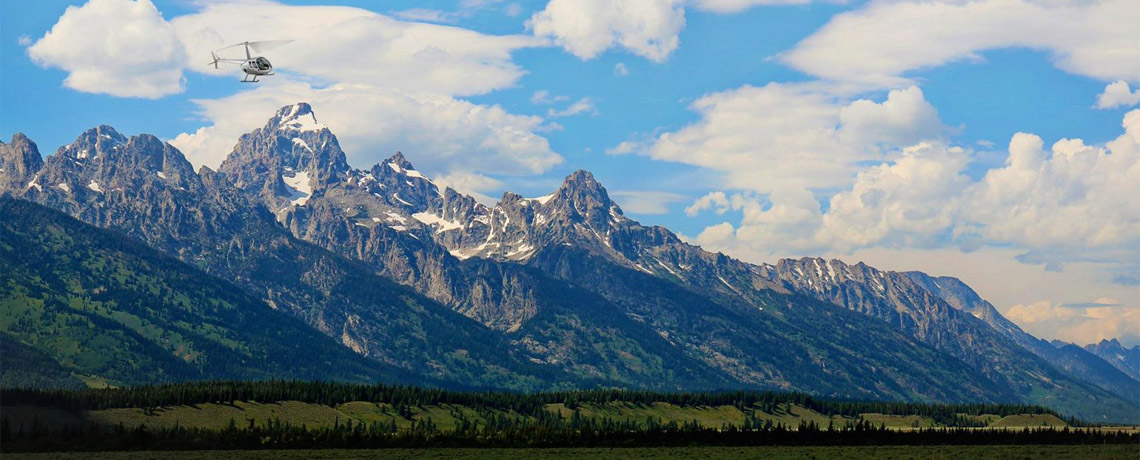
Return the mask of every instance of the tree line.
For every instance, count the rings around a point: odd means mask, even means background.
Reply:
[[[0,424],[0,444],[4,452],[133,450],[229,450],[284,449],[470,447],[629,447],[714,445],[723,446],[783,445],[943,445],[1078,444],[1139,443],[1140,434],[1070,427],[1011,430],[982,430],[946,427],[904,431],[893,430],[861,420],[824,428],[813,422],[801,422],[795,429],[771,422],[760,425],[705,427],[695,421],[667,422],[651,417],[641,421],[583,417],[575,410],[570,417],[545,411],[532,418],[499,414],[483,423],[461,424],[453,430],[442,431],[429,419],[414,421],[411,427],[399,429],[393,422],[353,423],[350,418],[331,427],[311,428],[274,419],[259,425],[250,420],[249,426],[241,426],[232,419],[226,428],[219,430],[180,427],[156,428],[143,425],[133,428],[119,425],[109,428],[94,425],[50,428],[38,425],[22,431],[13,431],[6,418]]]
[[[881,401],[857,401],[821,398],[798,392],[749,391],[667,392],[621,389],[595,389],[530,393],[498,391],[462,391],[402,385],[362,384],[310,381],[213,381],[209,382],[188,382],[101,389],[66,390],[6,389],[0,392],[0,405],[11,406],[22,404],[52,407],[75,411],[121,408],[146,408],[241,401],[268,403],[283,401],[295,401],[332,406],[354,401],[386,403],[398,409],[446,404],[467,406],[475,410],[492,409],[535,417],[545,412],[545,405],[561,403],[572,411],[582,404],[626,403],[640,405],[667,403],[679,406],[715,406],[732,405],[746,412],[757,410],[770,413],[796,405],[827,415],[854,417],[864,413],[924,416],[946,426],[974,426],[961,415],[993,414],[999,416],[1030,414],[1062,416],[1050,408],[1024,404],[933,404]],[[1079,420],[1069,419],[1071,425],[1082,425]]]

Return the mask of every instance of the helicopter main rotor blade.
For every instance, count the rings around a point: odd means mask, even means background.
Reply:
[[[268,40],[266,41],[248,42],[249,47],[256,52],[260,53],[269,50],[279,47],[294,41],[295,40]]]
[[[215,50],[214,51],[216,52],[232,48],[246,45],[246,42],[242,42]]]

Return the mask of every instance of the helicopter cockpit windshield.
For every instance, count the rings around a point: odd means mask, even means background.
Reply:
[[[272,67],[268,59],[261,57],[257,57],[254,62],[256,66],[259,70],[266,71],[271,69]]]

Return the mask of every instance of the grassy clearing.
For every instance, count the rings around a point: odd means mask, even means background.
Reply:
[[[879,460],[961,459],[1026,460],[1101,460],[1134,459],[1140,457],[1140,446],[1124,445],[1102,446],[902,446],[880,447],[699,447],[677,448],[573,448],[529,449],[429,449],[226,451],[166,452],[132,452],[5,454],[3,458],[13,460],[224,460],[248,459],[281,460],[331,460],[335,459],[356,460],[375,459],[392,460],[517,459],[540,460],[546,459],[593,460],[706,460],[710,459],[739,460],[751,459],[784,460],[874,459]]]
[[[1062,427],[1067,425],[1064,421],[1050,414],[1027,414],[1023,415],[1012,415],[1004,417],[992,423],[990,426],[997,427],[1041,427],[1045,426]]]
[[[591,418],[606,418],[641,422],[649,418],[659,419],[665,422],[672,421],[683,422],[695,420],[703,427],[719,428],[727,424],[732,424],[739,426],[744,422],[746,414],[733,406],[680,406],[668,403],[658,402],[647,405],[619,402],[606,404],[582,404],[576,407],[582,417]],[[570,417],[573,411],[562,404],[547,404],[546,409],[552,412],[559,413],[564,417]],[[798,424],[798,419],[794,424]]]

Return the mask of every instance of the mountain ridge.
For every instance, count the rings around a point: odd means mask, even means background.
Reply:
[[[567,176],[560,187],[549,195],[531,199],[506,191],[495,206],[484,206],[467,197],[462,206],[463,196],[449,189],[443,191],[415,169],[402,153],[397,154],[371,168],[372,176],[389,175],[390,168],[398,178],[384,181],[383,193],[373,190],[382,205],[391,205],[392,210],[380,208],[385,218],[370,217],[376,226],[408,231],[419,240],[424,236],[405,226],[406,221],[420,222],[428,233],[453,256],[460,259],[484,259],[533,265],[530,261],[544,247],[563,245],[582,247],[588,252],[601,255],[619,266],[678,281],[691,287],[712,290],[720,298],[743,297],[746,302],[756,300],[752,290],[804,290],[804,286],[787,286],[789,279],[781,279],[779,265],[749,265],[687,245],[665,228],[643,226],[625,217],[620,208],[588,171],[576,171]],[[1052,372],[1052,367],[1021,351],[1019,346],[1008,343],[1008,338],[988,333],[988,326],[961,315],[930,291],[916,288],[925,298],[925,307],[941,309],[943,317],[951,317],[1008,352],[1046,373]],[[997,366],[987,367],[965,345],[955,345],[953,354],[962,359],[972,360],[992,377],[1001,373]],[[938,348],[940,331],[926,323],[925,329],[915,335]],[[524,314],[514,316],[496,327],[516,330],[528,317]],[[1126,399],[1135,399],[1129,385],[1117,385],[1114,389],[1127,394]],[[390,225],[393,212],[404,213],[399,225]],[[496,320],[479,314],[473,315],[491,326]],[[1032,380],[1051,387],[1050,378]],[[1018,383],[1024,392],[1030,392],[1028,383]],[[449,303],[446,297],[435,297],[442,302]],[[367,226],[372,224],[356,221],[356,225]],[[477,309],[461,309],[468,313]],[[561,276],[569,281],[573,276]]]
[[[162,225],[147,217],[155,209],[177,217],[186,207],[242,223],[243,212],[261,214],[253,227],[272,233],[269,224],[293,238],[351,260],[345,270],[380,275],[404,285],[485,327],[514,354],[551,372],[565,372],[577,379],[640,386],[671,379],[682,387],[707,388],[730,386],[795,389],[849,397],[995,401],[1016,400],[1039,390],[1064,400],[1064,410],[1086,416],[1128,417],[1129,402],[1112,412],[1113,396],[1043,361],[994,326],[957,306],[905,274],[891,281],[909,286],[904,301],[916,315],[892,314],[867,277],[865,309],[804,285],[804,268],[793,278],[794,261],[752,265],[687,244],[666,228],[642,225],[627,217],[589,171],[575,171],[550,195],[530,199],[507,191],[495,206],[486,206],[448,187],[441,190],[399,152],[366,170],[349,167],[335,137],[303,103],[282,107],[263,127],[243,136],[216,173],[204,167],[183,189],[190,196],[209,197],[216,205],[189,206],[185,201],[148,207],[120,206],[110,214],[101,208],[118,203],[98,192],[74,194],[59,187],[15,190],[18,194],[104,226],[149,229],[132,234],[172,254],[241,278],[260,265],[234,264],[222,254],[251,254],[255,261],[267,249],[242,243],[252,233],[228,231],[228,242],[210,236],[219,219],[198,219],[192,231]],[[374,319],[314,316],[311,309],[293,312],[357,352],[380,353],[383,345],[366,337]],[[1031,370],[1009,375],[972,358],[937,321],[985,339],[998,354]],[[263,276],[244,285],[270,302],[295,305],[303,296],[275,294],[274,289],[290,289]],[[160,154],[175,175],[189,170],[148,139],[127,139]],[[63,149],[47,161],[60,170],[66,153]],[[1053,377],[1053,387],[1031,377],[1035,372]],[[152,184],[143,181],[138,188],[145,199]],[[174,191],[166,190],[157,203],[169,202]],[[56,180],[42,170],[31,177]],[[75,151],[93,142],[77,140]],[[16,172],[8,183],[24,179]],[[0,151],[21,150],[4,144]]]

